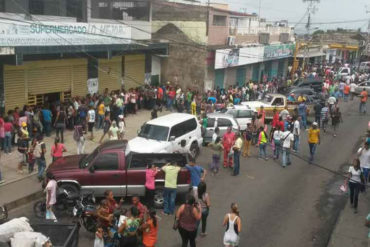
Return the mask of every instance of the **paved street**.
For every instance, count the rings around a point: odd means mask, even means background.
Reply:
[[[305,160],[308,153],[308,147],[304,133],[299,154],[292,159],[293,164],[284,169],[276,162],[271,159],[267,162],[255,159],[256,149],[252,158],[242,159],[240,176],[232,177],[229,170],[221,170],[220,174],[214,177],[208,176],[206,180],[211,198],[212,205],[208,222],[208,237],[198,239],[199,246],[221,246],[224,229],[222,225],[222,218],[229,208],[231,202],[238,202],[243,225],[241,236],[241,246],[327,246],[332,231],[339,213],[347,201],[347,197],[339,192],[339,187],[344,179],[314,165],[309,165]],[[317,151],[317,162],[320,166],[339,172],[345,171],[359,144],[360,136],[364,134],[369,118],[358,114],[358,101],[341,104],[344,123],[341,124],[337,137],[332,137],[330,131],[322,136],[322,142]],[[180,236],[172,230],[173,217],[158,215],[161,216],[158,246],[172,247],[180,245]],[[32,208],[30,204],[11,212],[11,216],[32,215]],[[210,152],[203,147],[198,163],[206,167],[210,161]],[[93,245],[92,236],[81,230],[81,247]],[[359,214],[366,215],[369,209],[368,204],[360,203]],[[365,240],[368,231],[364,227],[356,230],[362,232]],[[353,218],[363,222],[363,218]],[[365,199],[361,194],[360,201]],[[362,246],[366,246],[366,240]]]

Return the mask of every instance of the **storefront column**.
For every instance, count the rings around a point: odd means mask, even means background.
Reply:
[[[5,104],[4,87],[4,68],[3,64],[0,64],[0,113],[3,114],[5,113]]]
[[[150,85],[151,85],[151,80],[152,64],[152,54],[148,53],[146,53],[145,56],[145,84]]]

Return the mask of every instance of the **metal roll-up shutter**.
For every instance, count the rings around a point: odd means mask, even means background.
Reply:
[[[73,79],[72,94],[74,96],[83,96],[87,95],[88,92],[87,87],[87,78],[88,80],[87,73],[87,61],[85,61],[85,63],[81,65],[77,65],[73,66],[72,71],[72,81]]]
[[[111,59],[99,59],[99,65],[98,63],[99,69],[98,68],[99,82],[99,92],[103,92],[105,88],[108,88],[109,92],[113,90],[117,90],[121,88],[122,74],[122,57],[115,57]]]
[[[25,73],[24,69],[15,69],[11,68],[16,66],[9,66],[5,65],[4,68],[4,85],[5,107],[7,112],[9,109],[13,109],[17,106],[21,108],[27,101],[26,96],[25,77]]]
[[[49,93],[71,91],[71,66],[48,67],[44,66],[46,67],[31,68],[27,70],[28,88],[28,93],[31,95],[44,94]]]
[[[144,53],[139,55],[129,55],[125,56],[125,69],[124,74],[125,76],[124,81],[125,89],[135,88],[140,86],[144,84],[145,78],[145,57]]]

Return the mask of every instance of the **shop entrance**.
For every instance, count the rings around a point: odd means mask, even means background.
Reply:
[[[58,105],[60,102],[60,97],[61,93],[57,92],[58,93],[53,93],[43,94],[44,104],[48,105],[49,107],[49,108],[53,105]]]

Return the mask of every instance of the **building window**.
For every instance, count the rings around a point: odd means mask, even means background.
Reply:
[[[91,14],[92,18],[108,19],[123,20],[131,21],[136,20],[149,21],[149,16],[150,6],[148,1],[132,1],[110,0],[92,0],[91,5]]]
[[[66,0],[66,16],[69,17],[73,17],[82,18],[82,7],[83,5],[81,0]]]
[[[29,13],[32,14],[36,15],[40,15],[44,14],[44,1],[42,0],[29,0]]]
[[[224,16],[214,15],[213,18],[213,25],[216,26],[226,26],[226,16]]]

